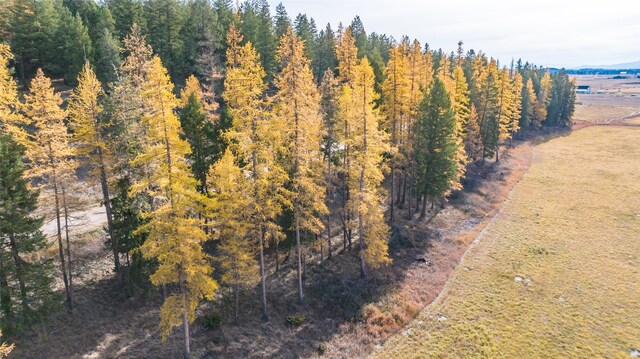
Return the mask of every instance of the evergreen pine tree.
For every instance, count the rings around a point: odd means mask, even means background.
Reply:
[[[274,28],[275,36],[279,45],[279,42],[283,35],[285,35],[292,26],[291,21],[283,4],[280,2],[276,7],[276,14],[274,18]]]
[[[486,157],[492,157],[497,151],[500,132],[499,111],[500,107],[499,76],[495,62],[492,58],[487,70],[483,70],[487,74],[482,76],[483,79],[480,100],[479,116],[480,118],[480,130],[483,150],[482,157],[483,164]]]
[[[321,80],[326,72],[327,69],[334,71],[337,65],[336,52],[336,36],[329,23],[326,28],[320,31],[317,42],[315,61],[312,61],[312,65],[314,72],[314,76],[317,80]]]
[[[191,149],[191,153],[187,156],[191,161],[191,169],[195,178],[198,182],[197,190],[204,194],[207,194],[207,175],[210,167],[214,160],[214,155],[215,145],[213,142],[214,128],[214,124],[210,122],[205,113],[204,93],[198,80],[193,75],[187,79],[187,83],[180,95],[181,105],[180,120],[184,133],[184,138],[189,142]]]
[[[37,206],[39,192],[30,190],[25,175],[25,167],[23,163],[24,147],[13,140],[10,135],[2,134],[0,138],[0,239],[3,244],[0,254],[0,309],[3,315],[2,330],[10,334],[20,330],[50,314],[56,307],[59,298],[53,291],[53,262],[48,259],[37,259],[34,255],[48,247],[47,241],[40,229],[45,218],[33,216]]]
[[[458,173],[458,165],[456,157],[460,144],[456,134],[456,127],[455,114],[451,106],[451,102],[443,83],[439,78],[435,78],[420,107],[420,115],[415,126],[415,153],[418,172],[417,184],[418,192],[422,197],[422,210],[421,217],[426,216],[426,206],[427,198],[439,198],[451,189],[451,185]]]
[[[183,67],[181,54],[183,54],[184,45],[184,39],[179,35],[184,22],[184,16],[181,3],[177,0],[147,0],[144,4],[144,15],[147,38],[149,43],[168,69],[170,76],[175,79],[180,78],[180,69]]]
[[[80,73],[85,62],[92,57],[93,49],[87,28],[78,14],[74,15],[67,9],[63,7],[60,10],[60,21],[59,26],[56,31],[56,38],[59,43],[59,55],[57,63],[64,76],[65,83],[70,84],[75,84],[79,73]]]

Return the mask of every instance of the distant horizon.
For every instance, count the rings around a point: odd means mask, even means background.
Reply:
[[[601,2],[572,0],[563,2],[548,0],[541,0],[534,3],[518,4],[516,9],[509,0],[498,0],[488,3],[481,3],[470,0],[452,0],[445,3],[427,3],[417,0],[345,0],[268,0],[273,14],[278,3],[282,2],[290,18],[294,20],[299,12],[314,18],[319,32],[329,23],[335,31],[341,21],[347,27],[356,15],[360,16],[367,34],[374,32],[391,36],[398,41],[404,34],[423,43],[429,43],[431,49],[441,49],[447,53],[456,50],[458,40],[463,41],[465,51],[471,49],[480,50],[496,58],[505,65],[518,58],[540,66],[573,69],[586,65],[606,66],[640,61],[640,6],[631,6],[627,0],[611,0],[604,8]]]

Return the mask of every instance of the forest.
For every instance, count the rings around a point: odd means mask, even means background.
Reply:
[[[448,197],[464,189],[467,166],[500,161],[500,150],[542,128],[571,128],[576,86],[563,70],[555,71],[517,59],[505,65],[481,51],[465,50],[461,40],[453,52],[430,48],[426,42],[368,32],[358,16],[349,25],[317,26],[313,18],[303,13],[291,18],[281,4],[272,12],[266,0],[249,0],[237,7],[230,0],[10,0],[0,3],[0,327],[9,342],[60,311],[74,312],[73,240],[68,223],[83,190],[96,187],[106,211],[105,244],[111,252],[113,275],[125,293],[155,290],[163,299],[159,321],[163,339],[178,327],[183,334],[184,358],[190,357],[190,327],[202,302],[232,296],[234,321],[238,322],[243,309],[242,293],[257,296],[263,321],[272,320],[268,308],[267,266],[278,266],[285,250],[293,247],[297,302],[305,305],[305,272],[310,265],[354,252],[359,270],[352,275],[366,282],[371,272],[391,263],[388,244],[398,217],[408,215],[411,221],[423,221],[430,206],[446,206]],[[46,218],[55,220],[55,235],[48,239],[41,228]],[[266,253],[273,254],[276,263],[266,263]]]

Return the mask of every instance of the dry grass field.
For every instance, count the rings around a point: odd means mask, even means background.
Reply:
[[[590,85],[593,92],[592,94],[578,94],[576,101],[576,108],[574,120],[578,122],[582,121],[599,124],[634,116],[635,115],[640,116],[640,79],[636,78],[620,79],[612,79],[612,75],[601,75],[597,76],[593,75],[578,75],[574,77],[577,85]]]
[[[640,151],[640,127],[593,126],[539,145],[534,150],[534,164],[517,185],[502,210],[477,239],[454,272],[441,295],[401,332],[390,339],[373,356],[383,358],[464,358],[481,357],[504,358],[633,358],[640,347]]]

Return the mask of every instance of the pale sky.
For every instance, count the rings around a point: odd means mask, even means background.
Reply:
[[[428,42],[432,49],[455,50],[458,40],[463,40],[465,49],[483,50],[490,56],[498,57],[505,65],[513,58],[521,58],[543,66],[568,68],[584,65],[604,65],[636,61],[640,60],[640,0],[510,0],[440,0],[434,1],[400,0],[281,0],[292,20],[300,11],[314,18],[320,31],[329,21],[335,31],[339,22],[349,26],[355,15],[359,15],[367,32],[385,33],[399,39],[405,34],[423,43]],[[280,0],[270,0],[271,9],[273,13]]]

